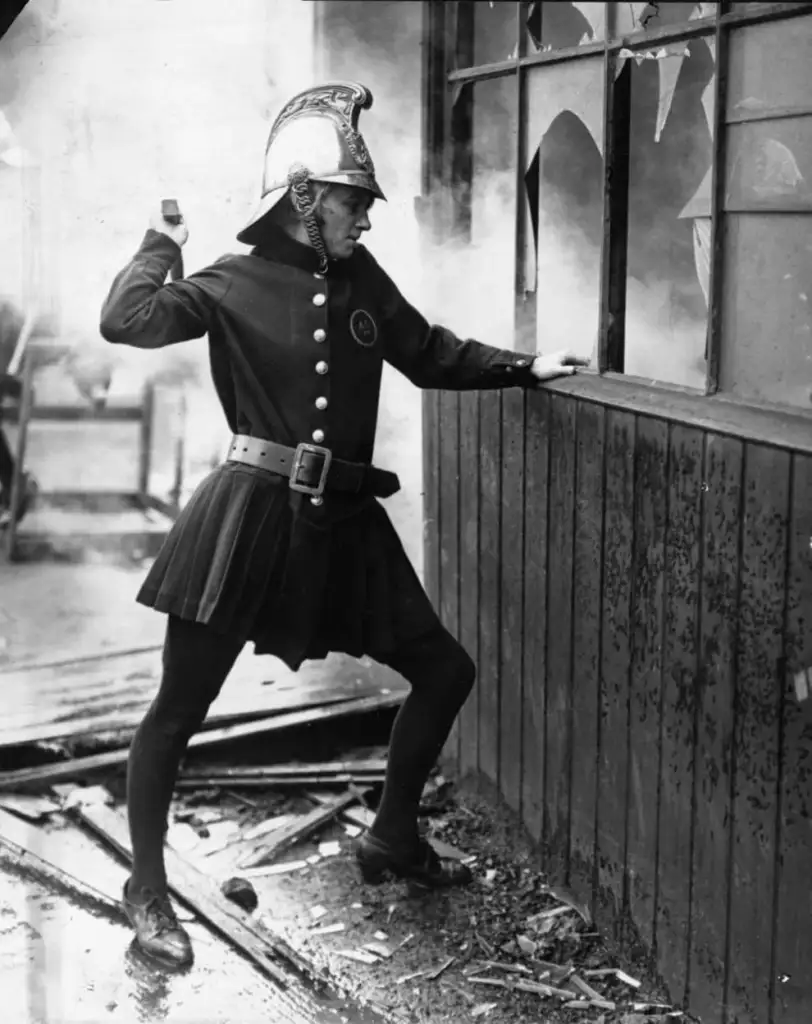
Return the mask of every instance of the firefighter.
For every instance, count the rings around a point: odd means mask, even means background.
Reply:
[[[469,655],[441,624],[379,500],[399,490],[396,474],[371,466],[383,362],[389,362],[420,388],[464,389],[530,387],[584,365],[570,353],[536,357],[459,339],[446,328],[430,325],[404,297],[361,242],[373,203],[384,196],[357,121],[373,97],[361,84],[337,83],[309,89],[288,101],[273,124],[267,145],[261,203],[237,239],[253,247],[248,254],[228,256],[185,279],[164,283],[188,236],[186,224],[172,225],[156,214],[133,260],[118,274],[102,309],[101,333],[110,343],[157,349],[207,335],[213,380],[233,437],[227,459],[203,481],[182,511],[138,593],[138,601],[168,615],[161,685],[130,747],[126,798],[134,859],[123,902],[141,949],[163,964],[182,966],[193,959],[190,943],[169,905],[162,849],[169,807],[180,760],[247,640],[258,654],[274,654],[296,670],[304,659],[323,659],[330,651],[369,656],[401,673],[412,686],[393,724],[385,785],[373,826],[357,843],[356,857],[363,878],[371,884],[390,874],[433,888],[468,883],[469,868],[440,857],[418,833],[418,808],[423,787],[473,683],[476,669]]]

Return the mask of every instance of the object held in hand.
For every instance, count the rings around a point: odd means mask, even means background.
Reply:
[[[161,213],[164,220],[173,226],[177,226],[183,223],[183,218],[176,199],[163,199],[161,205]],[[182,278],[184,274],[183,259],[181,254],[170,269],[170,279],[174,281]]]
[[[178,225],[182,223],[183,218],[176,199],[163,199],[161,206],[161,212],[164,220],[173,225]]]

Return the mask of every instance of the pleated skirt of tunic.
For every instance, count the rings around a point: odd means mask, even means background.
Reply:
[[[140,603],[162,612],[210,625],[215,631],[255,643],[256,654],[274,654],[296,670],[304,659],[324,658],[330,650],[375,657],[392,653],[438,625],[438,618],[384,509],[377,501],[326,497],[341,509],[339,517],[313,509],[307,496],[291,492],[286,481],[265,471],[227,462],[213,471],[199,486],[172,527],[136,598]]]

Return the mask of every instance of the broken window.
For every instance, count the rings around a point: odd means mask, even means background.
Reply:
[[[542,52],[563,49],[601,42],[605,37],[605,3],[593,2],[576,3],[558,2],[553,3],[533,2],[529,6],[526,24],[533,50]]]
[[[622,73],[630,76],[630,117],[627,262],[626,267],[625,372],[639,377],[704,389],[706,376],[706,343],[710,266],[710,190],[712,159],[714,60],[707,39],[698,39],[638,52],[626,59]]]
[[[704,18],[713,19],[717,13],[718,3],[667,2],[654,3],[610,3],[610,38],[621,38],[637,33],[646,33],[651,34]]]
[[[540,351],[571,347],[580,355],[595,356],[599,328],[600,262],[603,216],[603,65],[600,56],[562,66],[535,68],[527,81],[527,117],[524,127],[528,165],[525,177],[526,199],[532,229],[526,232],[525,288],[536,293],[536,346]]]
[[[459,5],[458,21],[459,27],[458,36],[457,67],[478,66],[499,63],[516,58],[518,34],[517,7],[515,3],[476,0],[472,3]],[[466,41],[466,36],[470,36],[470,41]]]
[[[454,28],[443,37],[456,56],[448,81],[452,151],[446,163],[454,186],[456,238],[487,255],[500,324],[509,314],[511,288],[518,344],[548,350],[565,346],[590,356],[600,373],[624,373],[640,380],[808,408],[812,399],[812,232],[812,105],[808,85],[812,56],[812,4],[708,3],[563,3],[557,2],[448,4]],[[715,110],[717,94],[724,97],[723,111]]]
[[[514,337],[516,200],[517,113],[515,78],[498,78],[461,85],[456,91],[451,110],[453,197],[456,242],[452,244],[443,274],[443,289],[463,300],[454,312],[454,323],[459,330],[482,337],[509,348]]]

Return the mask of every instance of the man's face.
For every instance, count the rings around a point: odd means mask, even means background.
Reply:
[[[318,218],[324,243],[329,257],[335,259],[346,259],[351,256],[363,231],[370,231],[371,225],[368,214],[375,199],[370,192],[362,188],[337,184],[332,187],[320,204]]]

